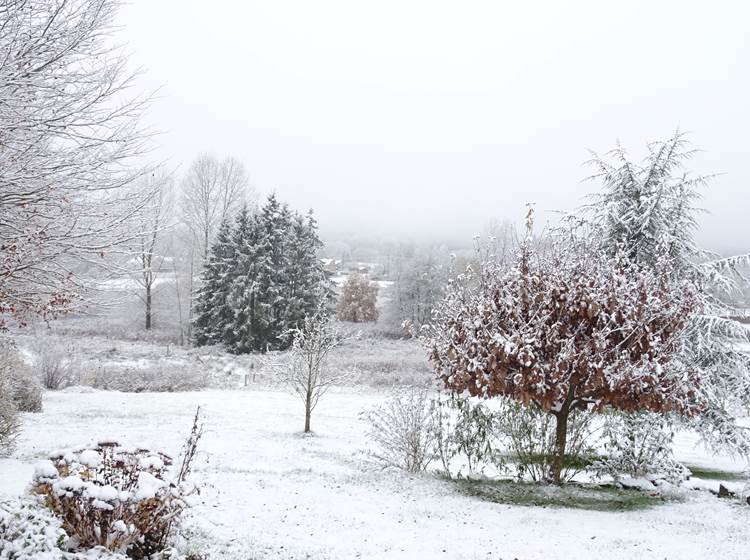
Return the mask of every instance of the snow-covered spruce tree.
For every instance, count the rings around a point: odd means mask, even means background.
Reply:
[[[351,322],[369,322],[376,321],[378,317],[378,311],[376,306],[378,290],[378,285],[359,274],[351,274],[344,283],[337,307],[337,315],[339,320]]]
[[[297,213],[293,218],[287,252],[287,262],[288,272],[285,292],[286,320],[290,328],[297,328],[302,326],[305,317],[316,310],[321,304],[328,303],[333,297],[333,293],[318,256],[323,244],[319,238],[317,230],[317,223],[311,210],[305,217]]]
[[[750,408],[750,356],[740,349],[740,344],[750,342],[750,332],[730,317],[734,313],[726,303],[728,294],[739,293],[743,279],[737,268],[750,263],[750,255],[722,258],[700,249],[694,240],[699,210],[695,204],[710,177],[691,175],[683,165],[694,152],[682,133],[677,132],[671,139],[648,144],[648,154],[642,162],[634,162],[620,146],[602,157],[595,154],[591,162],[598,171],[591,179],[602,182],[602,191],[594,196],[592,203],[587,209],[601,228],[610,253],[625,249],[632,261],[639,265],[653,268],[658,261],[666,257],[671,260],[673,274],[679,281],[687,279],[701,286],[699,312],[692,315],[683,336],[681,348],[682,359],[693,368],[701,371],[702,383],[699,389],[708,408],[690,423],[715,450],[727,450],[744,455],[750,454],[750,433],[736,423],[732,410]]]
[[[223,343],[226,329],[230,327],[233,316],[233,311],[227,301],[232,278],[232,267],[235,250],[233,240],[231,223],[227,220],[221,224],[215,241],[211,247],[209,257],[202,274],[202,284],[198,291],[196,299],[193,335],[194,342],[199,346]]]
[[[268,249],[268,257],[269,274],[262,277],[259,287],[264,304],[268,306],[268,327],[260,338],[267,348],[278,348],[284,344],[280,337],[285,332],[293,327],[286,324],[286,302],[284,297],[289,278],[289,256],[287,251],[292,221],[292,215],[287,205],[279,202],[273,193],[267,199],[258,216],[259,226]]]
[[[477,274],[470,270],[450,283],[447,294],[425,336],[436,372],[450,391],[488,398],[498,396],[512,397],[528,406],[536,406],[556,417],[556,448],[549,478],[559,484],[565,459],[568,418],[574,409],[602,410],[608,407],[626,411],[650,410],[656,412],[674,411],[686,415],[697,415],[703,407],[696,390],[700,379],[681,359],[680,349],[686,324],[700,299],[693,283],[673,277],[668,262],[659,262],[654,270],[636,267],[624,254],[608,255],[598,243],[597,232],[580,232],[574,226],[547,239],[544,252],[532,252],[530,234],[522,244],[516,264],[508,268],[489,261],[482,264]]]
[[[144,153],[148,135],[138,123],[150,99],[131,94],[134,75],[128,72],[125,52],[112,44],[111,36],[119,0],[8,0],[0,4],[0,159],[0,314],[11,314],[22,320],[27,314],[51,315],[71,308],[88,285],[76,269],[84,261],[97,267],[110,262],[107,254],[134,238],[136,233],[128,222],[144,204],[140,191],[130,187],[142,171],[133,162]]]
[[[235,254],[231,268],[232,275],[228,305],[230,315],[222,334],[222,339],[227,348],[236,353],[264,350],[272,323],[271,306],[261,287],[271,285],[273,272],[269,239],[258,219],[244,207],[237,216],[232,238]]]
[[[253,214],[246,207],[240,211],[232,226],[223,225],[204,272],[204,280],[196,301],[195,341],[198,345],[222,342],[231,352],[242,353],[284,348],[292,342],[282,334],[290,330],[300,328],[308,315],[314,314],[321,304],[329,299],[330,289],[317,253],[321,245],[314,219],[293,213],[272,195],[257,214]]]

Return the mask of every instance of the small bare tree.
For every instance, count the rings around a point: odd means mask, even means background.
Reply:
[[[196,159],[189,169],[181,185],[183,219],[193,234],[194,240],[199,247],[202,255],[206,258],[212,237],[220,224],[250,198],[249,181],[243,164],[235,158],[228,157],[220,161],[210,154],[203,154]]]
[[[305,420],[304,433],[311,432],[310,426],[311,416],[321,397],[332,387],[342,382],[352,374],[348,372],[335,372],[327,367],[327,359],[330,353],[343,342],[352,337],[344,337],[336,331],[328,314],[321,310],[315,314],[306,318],[302,327],[288,332],[288,336],[292,336],[291,361],[283,371],[284,380],[296,395],[302,399],[305,409]]]

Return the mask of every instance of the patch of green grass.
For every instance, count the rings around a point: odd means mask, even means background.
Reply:
[[[735,481],[743,481],[747,479],[747,475],[745,473],[734,471],[724,471],[717,469],[706,468],[690,465],[685,465],[691,472],[694,477],[710,480]]]
[[[571,483],[561,486],[545,485],[536,483],[516,482],[504,480],[496,481],[482,481],[456,480],[456,484],[460,492],[466,495],[497,503],[513,505],[541,507],[567,508],[600,511],[629,511],[649,508],[665,502],[666,498],[659,496],[652,496],[636,490],[619,489],[613,486],[586,485]]]
[[[595,462],[604,458],[605,456],[596,454],[576,455],[566,454],[563,460],[563,469],[584,470],[589,467]],[[524,456],[524,462],[542,465],[552,465],[555,456],[539,454],[529,454]],[[510,462],[513,462],[518,458],[514,455],[509,453],[500,455]]]

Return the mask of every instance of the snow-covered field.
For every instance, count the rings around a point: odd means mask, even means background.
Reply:
[[[209,551],[211,558],[418,559],[622,559],[645,558],[681,560],[715,558],[726,560],[750,558],[750,506],[719,499],[707,492],[688,492],[684,500],[637,511],[611,512],[501,505],[461,495],[454,484],[428,474],[417,476],[380,468],[367,461],[365,426],[358,413],[383,399],[385,394],[372,390],[341,389],[326,396],[313,416],[314,436],[301,436],[302,410],[299,402],[288,394],[266,387],[262,390],[135,394],[103,391],[46,393],[44,413],[24,415],[24,432],[14,458],[0,460],[0,499],[21,493],[30,479],[34,463],[55,449],[75,446],[103,436],[118,438],[124,443],[149,445],[176,454],[191,424],[191,416],[199,404],[207,411],[207,431],[201,445],[204,452],[194,478],[205,487],[187,525],[190,548]],[[677,457],[693,464],[738,469],[744,466],[725,458],[717,460],[702,453],[688,434],[678,437]]]

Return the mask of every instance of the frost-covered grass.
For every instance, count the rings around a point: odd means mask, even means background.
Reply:
[[[231,355],[219,347],[187,348],[167,342],[157,342],[150,340],[127,340],[102,336],[73,336],[52,331],[39,334],[23,332],[15,337],[28,362],[32,364],[36,355],[45,348],[57,348],[62,358],[69,357],[74,363],[74,384],[98,388],[131,392],[158,391],[174,392],[207,388],[261,388],[278,387],[281,383],[279,372],[288,359],[287,352],[274,352],[264,355]],[[376,387],[390,387],[396,385],[428,385],[434,381],[425,350],[415,340],[395,339],[383,339],[366,330],[359,339],[348,341],[332,352],[328,365],[336,375],[348,374],[349,385]],[[342,324],[341,328],[346,334],[358,333],[360,325]]]
[[[750,507],[700,491],[688,491],[682,501],[638,503],[638,494],[623,493],[621,509],[591,504],[584,508],[518,506],[522,499],[499,501],[468,495],[460,486],[432,474],[411,475],[395,470],[384,470],[367,459],[366,428],[359,411],[383,401],[385,394],[370,387],[336,389],[325,397],[313,415],[314,436],[302,436],[303,410],[299,400],[274,387],[254,387],[248,390],[169,393],[71,392],[46,392],[44,413],[24,415],[24,427],[16,455],[0,462],[0,499],[21,493],[31,479],[34,463],[56,449],[76,446],[104,436],[177,454],[197,405],[205,407],[208,429],[202,443],[203,452],[195,468],[195,481],[204,484],[200,499],[186,525],[184,551],[209,553],[212,559],[406,559],[573,558],[586,559],[677,558],[684,560],[720,557],[724,560],[745,559],[750,538]],[[677,458],[692,457],[693,464],[740,470],[745,466],[726,459],[717,460],[694,448],[695,440],[681,436]],[[604,489],[591,498],[613,501],[618,491]]]

